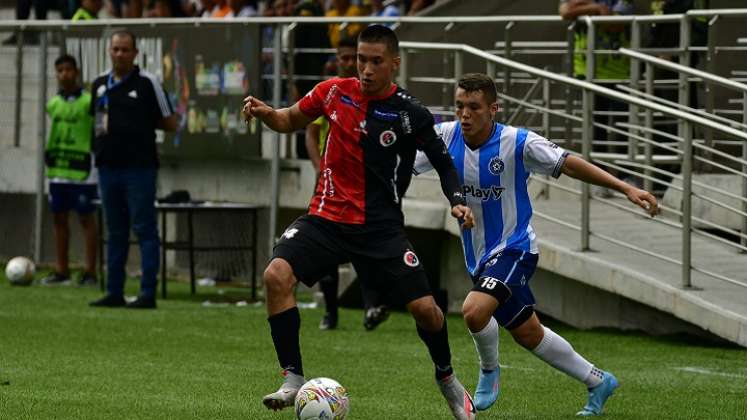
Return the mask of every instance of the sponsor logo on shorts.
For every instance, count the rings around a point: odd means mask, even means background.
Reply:
[[[496,176],[500,175],[504,170],[505,166],[504,162],[497,156],[494,156],[489,162],[489,164],[488,169],[490,173]]]
[[[287,239],[292,239],[299,231],[299,229],[295,228],[290,228],[286,230],[285,230],[281,237],[285,237]]]
[[[396,142],[397,138],[395,133],[394,132],[390,130],[386,130],[381,133],[380,136],[379,140],[381,145],[385,147],[388,147],[392,145]]]
[[[411,267],[417,267],[419,264],[419,260],[417,256],[413,251],[409,250],[407,250],[404,255],[403,258],[405,264]]]

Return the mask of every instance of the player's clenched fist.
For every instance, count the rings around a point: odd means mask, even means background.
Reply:
[[[453,209],[451,211],[452,216],[458,219],[461,223],[462,229],[471,229],[474,224],[474,217],[472,212],[470,208],[464,205],[459,204],[451,208]]]
[[[242,111],[245,117],[245,121],[247,122],[251,121],[255,116],[261,119],[273,111],[273,108],[269,106],[260,100],[252,96],[247,96],[249,97],[244,98],[244,105]]]

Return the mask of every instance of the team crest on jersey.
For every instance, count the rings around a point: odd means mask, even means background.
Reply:
[[[413,251],[409,250],[407,250],[404,255],[403,258],[405,264],[411,267],[417,267],[419,264],[419,260],[417,256]]]
[[[389,130],[384,130],[380,135],[379,140],[381,145],[385,147],[388,147],[392,145],[396,142],[397,138],[396,134],[393,131]]]
[[[501,160],[499,156],[494,156],[489,162],[488,169],[490,173],[496,176],[500,175],[504,170],[505,165],[503,161]]]

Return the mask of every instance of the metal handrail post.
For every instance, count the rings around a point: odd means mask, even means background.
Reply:
[[[504,57],[511,60],[512,52],[512,42],[511,31],[514,25],[514,22],[508,22],[504,29]],[[512,72],[510,68],[504,68],[503,92],[506,94],[510,94],[509,92],[511,81]],[[510,114],[510,103],[506,101],[503,108],[503,120],[506,121]]]
[[[630,59],[630,87],[638,92],[639,87],[640,73],[640,63],[635,59]],[[631,28],[631,47],[633,50],[640,48],[640,26],[638,21],[633,20]],[[634,136],[628,136],[628,160],[634,160],[637,153],[638,146]],[[630,105],[629,121],[632,126],[639,126],[639,108],[634,105]],[[635,130],[634,134],[639,134],[639,131]]]
[[[715,55],[716,51],[715,44],[715,30],[713,30],[718,19],[718,16],[715,16],[709,20],[707,27],[707,41],[706,71],[711,74],[716,74],[715,61]],[[713,114],[715,106],[714,89],[715,85],[704,79],[705,99],[705,108],[707,113]],[[705,142],[708,147],[713,147],[714,135],[713,130],[705,128],[704,132]]]
[[[585,88],[582,90],[583,114],[583,118],[582,155],[585,160],[591,161],[591,154],[593,130],[593,92]],[[581,182],[581,251],[586,251],[590,249],[589,241],[590,237],[590,183]]]
[[[683,144],[682,183],[683,190],[682,193],[682,284],[683,288],[691,288],[691,245],[692,223],[692,171],[693,165],[692,124],[688,121],[682,121]]]
[[[37,176],[35,204],[34,258],[37,263],[42,262],[43,236],[43,219],[45,176],[45,166],[44,162],[46,139],[46,113],[47,79],[47,56],[48,51],[47,32],[42,30],[40,34],[39,63],[38,122],[37,165]]]
[[[456,88],[458,81],[463,75],[463,62],[464,56],[462,51],[458,50],[454,52],[454,88]]]
[[[585,53],[586,59],[586,75],[585,80],[588,82],[593,83],[595,76],[595,58],[594,51],[596,47],[596,29],[592,20],[587,15],[585,19],[587,26],[587,45]]]
[[[576,23],[574,20],[567,28],[567,53],[566,57],[567,63],[567,77],[574,77],[575,45],[575,29]],[[570,149],[575,150],[573,147],[573,122],[569,119],[565,119],[565,129],[566,147]],[[573,101],[572,90],[569,85],[565,85],[565,112],[567,115],[571,115],[573,111]]]
[[[552,108],[551,107],[551,82],[547,79],[543,79],[542,82],[543,89],[543,93],[542,97],[544,106],[548,109]],[[549,112],[542,112],[542,128],[543,134],[546,138],[551,139],[551,121]],[[549,198],[550,186],[547,182],[546,184],[543,184],[542,189],[541,195],[545,198]],[[549,176],[545,178],[549,180]]]
[[[653,149],[651,141],[653,140],[653,136],[650,130],[653,130],[653,112],[650,108],[646,108],[644,116],[644,124],[647,129],[643,136],[648,140],[644,145],[644,162],[647,168],[643,171],[645,176],[644,181],[644,189],[647,191],[651,191],[653,187],[653,183],[651,180],[652,173],[650,169],[652,165],[653,157]],[[645,66],[645,91],[647,95],[654,95],[654,72],[653,65],[647,62]]]
[[[268,234],[269,238],[268,249],[268,255],[272,255],[272,251],[276,240],[279,205],[279,179],[280,157],[280,148],[281,134],[278,132],[274,132],[271,148],[272,157],[271,168],[271,191],[269,225]],[[282,33],[284,25],[279,24],[274,25],[273,36],[273,106],[278,109],[281,105],[282,80],[281,75],[282,51]]]
[[[403,88],[407,88],[408,79],[409,51],[405,48],[400,49],[400,63],[398,79],[398,84]]]
[[[17,37],[16,42],[16,72],[15,101],[14,124],[14,138],[13,143],[14,147],[20,147],[21,127],[22,98],[23,80],[23,47],[24,31],[18,29],[15,33]]]
[[[683,15],[680,20],[680,49],[679,64],[689,67],[690,63],[690,52],[689,48],[690,42],[690,22],[687,16]],[[678,101],[681,106],[689,106],[689,87],[688,76],[683,73],[679,73],[678,80]],[[682,138],[684,135],[684,125],[681,120],[678,124],[678,136]]]
[[[747,125],[747,92],[743,92],[742,105],[743,119],[743,123]],[[742,197],[747,197],[747,178],[743,177],[741,185],[742,189]],[[742,217],[741,230],[742,234],[747,234],[747,217]],[[742,159],[747,160],[747,141],[742,141]],[[742,211],[747,213],[747,202],[742,201]],[[747,239],[743,238],[741,240],[741,245],[747,247]],[[747,165],[742,165],[742,169],[743,173],[747,173]]]

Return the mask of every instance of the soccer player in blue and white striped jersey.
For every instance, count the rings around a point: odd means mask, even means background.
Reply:
[[[577,353],[566,340],[541,324],[533,308],[535,300],[528,283],[535,270],[538,259],[536,236],[531,226],[532,208],[527,187],[528,175],[535,173],[557,177],[564,174],[583,181],[610,188],[625,194],[630,201],[644,209],[652,216],[658,213],[657,201],[653,195],[628,184],[580,158],[569,154],[560,147],[537,134],[528,130],[499,124],[493,121],[498,108],[496,87],[490,77],[483,74],[466,74],[459,80],[455,96],[457,121],[438,124],[436,129],[441,135],[454,161],[468,205],[473,210],[475,226],[461,231],[466,265],[474,285],[463,305],[464,319],[472,335],[479,355],[481,368],[474,401],[477,410],[485,410],[495,402],[499,394],[498,324],[507,329],[518,343],[552,366],[585,384],[589,391],[588,402],[578,415],[600,415],[604,403],[618,385],[614,376],[597,368]],[[416,174],[430,170],[431,166],[426,156],[418,152],[414,168]]]

